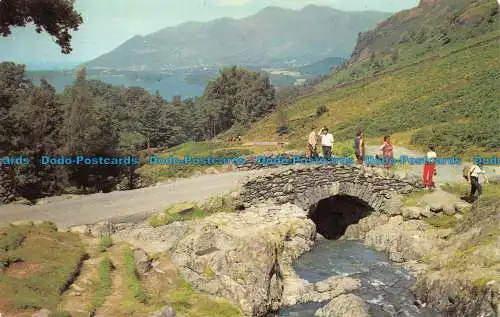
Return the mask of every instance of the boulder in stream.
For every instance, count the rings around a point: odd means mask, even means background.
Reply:
[[[315,316],[320,317],[370,317],[369,308],[367,304],[359,297],[355,295],[351,294],[345,294],[337,297],[332,300],[325,306],[321,308],[316,311]]]

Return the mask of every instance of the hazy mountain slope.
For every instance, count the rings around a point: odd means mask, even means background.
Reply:
[[[331,8],[310,5],[298,11],[273,7],[269,7],[251,16],[239,20],[224,18],[205,23],[192,22],[173,27],[169,27],[144,37],[136,36],[114,50],[86,64],[88,68],[107,67],[119,69],[132,68],[158,69],[170,66],[181,67],[214,66],[233,64],[254,65],[281,65],[286,61],[295,61],[299,64],[308,64],[332,56],[349,56],[356,43],[358,33],[375,27],[376,23],[388,17],[390,13],[374,12],[343,12]]]
[[[311,64],[295,68],[297,71],[303,74],[314,75],[314,76],[321,75],[329,74],[332,68],[337,67],[341,65],[345,62],[345,59],[338,57],[331,57],[315,62]]]
[[[495,35],[494,31],[498,29],[498,3],[494,0],[421,0],[419,6],[413,9],[402,11],[392,16],[372,30],[360,34],[356,46],[348,63],[349,67],[338,73],[329,81],[324,84],[328,85],[334,83],[350,81],[367,75],[400,67],[418,61],[446,55],[450,52]]]
[[[371,41],[366,41],[367,35],[362,35],[348,67],[321,84],[317,92],[301,99],[297,103],[289,105],[287,110],[291,132],[285,139],[302,149],[311,125],[326,126],[333,130],[338,140],[351,140],[358,128],[363,129],[368,137],[380,137],[387,134],[396,134],[395,141],[401,145],[424,147],[430,143],[437,145],[441,153],[470,153],[476,150],[500,151],[500,93],[497,88],[500,78],[500,68],[498,12],[493,5],[495,1],[479,1],[441,0],[434,3],[435,9],[423,7],[399,13],[389,19],[370,34]],[[275,133],[277,119],[274,115],[263,120],[253,127],[246,137],[250,140],[267,140],[280,139]],[[377,69],[373,66],[378,60],[370,61],[371,52],[382,52],[388,48],[399,51],[404,57],[392,63],[380,61]],[[440,42],[431,26],[444,27],[442,15],[443,10],[456,17],[454,24],[450,25],[447,32],[448,41]],[[427,36],[399,43],[398,35],[409,34],[415,26],[426,26],[430,31]],[[330,110],[320,117],[316,117],[316,108],[323,104]],[[395,23],[396,18],[406,16],[414,11],[412,20],[405,20]],[[334,87],[335,83],[343,81],[343,87]],[[424,53],[423,46],[430,45]],[[422,6],[433,5],[426,2]],[[367,76],[377,72],[376,76]]]

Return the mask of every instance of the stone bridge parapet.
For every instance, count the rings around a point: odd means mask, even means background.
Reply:
[[[401,201],[394,198],[401,194],[406,194],[421,188],[421,180],[406,176],[404,172],[397,172],[385,171],[379,168],[336,165],[329,165],[301,166],[293,166],[283,169],[273,171],[266,175],[254,177],[243,184],[239,194],[239,201],[246,208],[253,205],[268,202],[278,204],[292,203],[306,210],[316,205],[320,200],[339,195],[345,195],[355,197],[365,202],[376,211],[391,213],[391,207],[399,209],[400,205],[392,206],[394,201]]]

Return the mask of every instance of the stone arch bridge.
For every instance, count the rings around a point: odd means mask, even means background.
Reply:
[[[356,223],[362,218],[373,212],[390,214],[397,213],[402,205],[399,195],[409,193],[422,187],[419,179],[409,178],[402,173],[386,171],[379,168],[335,165],[319,165],[317,166],[294,166],[278,171],[273,171],[267,175],[255,177],[243,184],[239,194],[239,201],[244,208],[261,203],[268,203],[279,204],[292,203],[309,212],[309,217],[316,223],[318,231],[328,238],[339,238],[350,224]]]

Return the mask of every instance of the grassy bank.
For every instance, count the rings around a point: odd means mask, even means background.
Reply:
[[[61,295],[79,272],[80,265],[86,254],[85,250],[77,234],[58,232],[55,226],[48,223],[36,225],[12,226],[6,229],[2,229],[0,243],[3,248],[2,257],[5,268],[1,274],[0,283],[0,308],[7,313],[18,310],[47,308],[52,310],[56,309],[61,299]]]

